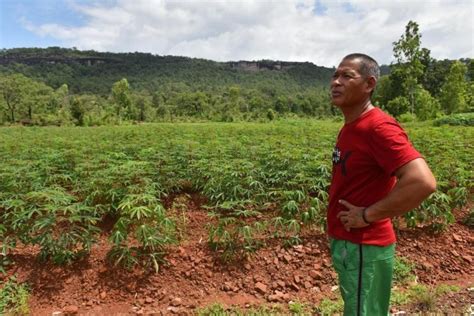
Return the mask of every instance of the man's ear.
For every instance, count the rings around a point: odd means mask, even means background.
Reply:
[[[367,80],[367,88],[368,92],[374,91],[376,86],[377,81],[374,76],[370,76]]]

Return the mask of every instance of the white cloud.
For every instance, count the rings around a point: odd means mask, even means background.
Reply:
[[[229,0],[168,0],[118,0],[113,4],[83,5],[73,4],[72,8],[85,17],[86,24],[79,27],[68,27],[55,22],[35,26],[25,21],[26,28],[42,36],[50,36],[63,41],[65,46],[75,46],[81,49],[93,49],[101,51],[141,51],[164,55],[179,55],[205,58],[219,61],[269,59],[299,61],[311,61],[319,65],[335,66],[345,54],[353,52],[364,52],[373,56],[382,63],[389,63],[392,59],[392,43],[400,37],[408,21],[413,20],[419,23],[422,36],[422,46],[432,50],[432,56],[439,59],[450,58],[473,57],[473,6],[471,0],[436,0],[407,1],[373,0],[345,1],[321,0],[320,4],[325,7],[324,14],[316,13],[316,2],[311,0]]]

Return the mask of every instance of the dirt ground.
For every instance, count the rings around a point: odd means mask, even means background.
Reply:
[[[182,241],[179,246],[173,247],[166,258],[168,264],[161,267],[159,273],[144,272],[141,268],[130,271],[115,268],[106,262],[106,254],[110,246],[105,232],[93,248],[89,257],[72,265],[63,267],[37,261],[36,256],[38,249],[31,247],[18,247],[13,254],[14,264],[8,271],[8,276],[0,276],[0,281],[15,273],[19,281],[28,283],[31,290],[30,306],[32,315],[51,315],[55,312],[66,314],[99,315],[132,315],[136,314],[163,315],[173,314],[192,315],[196,309],[218,302],[228,306],[236,305],[242,308],[293,301],[308,302],[315,305],[324,298],[336,299],[336,275],[332,268],[325,233],[308,231],[303,234],[303,244],[287,249],[283,248],[280,240],[271,240],[247,260],[224,265],[206,244],[208,233],[206,225],[209,221],[206,210],[200,206],[205,202],[201,196],[193,195],[187,199]],[[474,237],[473,230],[461,223],[461,218],[466,214],[465,210],[457,213],[457,222],[451,225],[447,233],[433,234],[426,229],[400,229],[398,236],[397,255],[405,257],[415,264],[417,282],[433,286],[443,284],[458,285],[461,291],[440,297],[437,304],[445,313],[458,313],[474,302]],[[393,308],[393,313],[402,310],[409,313],[417,311],[415,307],[411,309]],[[170,206],[176,197],[172,197],[166,203]]]

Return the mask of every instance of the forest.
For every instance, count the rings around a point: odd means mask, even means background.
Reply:
[[[146,53],[107,53],[55,47],[4,49],[0,50],[0,124],[79,126],[113,125],[143,122],[208,121],[269,121],[281,118],[296,117],[323,118],[338,116],[337,111],[330,105],[328,87],[334,68],[321,67],[308,62],[302,63],[266,60],[254,61],[220,62],[194,58],[171,56],[159,56]],[[400,39],[393,43],[393,54],[396,61],[389,65],[381,66],[381,77],[373,99],[374,103],[402,121],[409,121],[438,119],[446,115],[474,112],[474,64],[472,59],[448,60],[437,60],[431,57],[429,49],[422,47],[418,23],[410,21]]]

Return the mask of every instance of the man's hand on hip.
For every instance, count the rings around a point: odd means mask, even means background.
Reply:
[[[347,231],[350,231],[351,228],[360,228],[365,227],[370,225],[364,221],[363,214],[365,207],[361,207],[355,206],[344,200],[339,200],[339,203],[345,206],[349,211],[342,211],[337,214],[337,216],[341,221]]]

